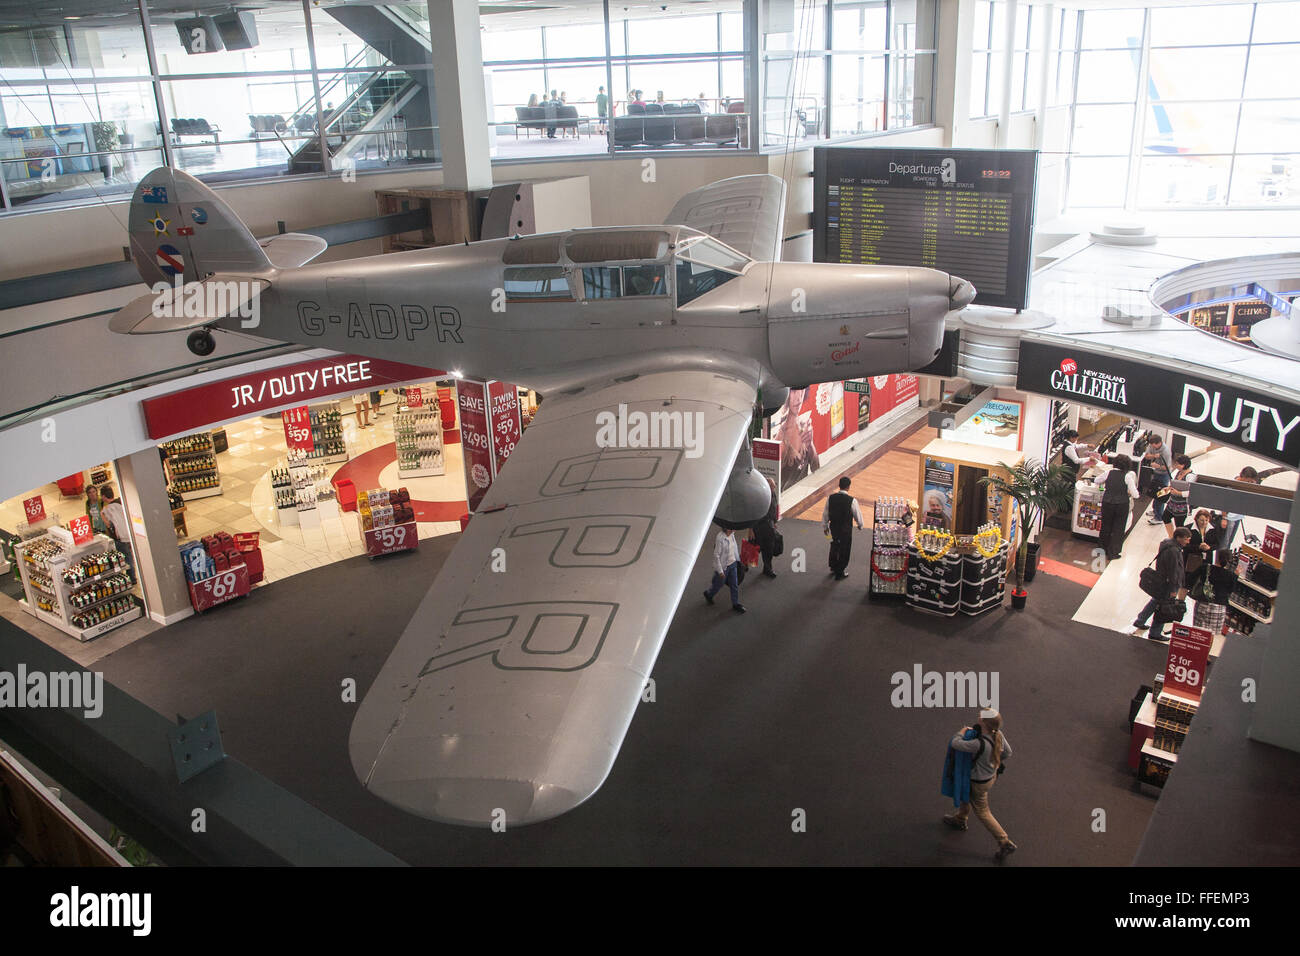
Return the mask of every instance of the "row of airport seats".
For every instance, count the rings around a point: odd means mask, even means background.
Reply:
[[[523,128],[526,133],[530,130],[545,130],[553,125],[558,130],[570,129],[576,132],[578,128],[580,119],[577,106],[560,105],[555,107],[531,107],[523,106],[515,107],[516,115],[515,131],[517,137],[519,128]]]
[[[736,114],[698,114],[683,113],[676,115],[631,115],[614,117],[610,132],[611,142],[614,148],[679,145],[709,145],[716,146],[739,145],[745,116]]]
[[[248,114],[251,133],[252,138],[257,138],[262,134],[273,134],[285,131],[286,125],[284,116],[279,114]]]
[[[171,118],[170,123],[173,136],[177,138],[185,136],[212,136],[214,143],[219,143],[220,127],[211,125],[204,118]]]

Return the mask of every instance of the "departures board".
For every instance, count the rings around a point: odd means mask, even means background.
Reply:
[[[968,280],[976,287],[976,304],[1019,309],[1027,306],[1038,152],[1031,150],[990,150],[821,147],[814,150],[814,261],[931,267]]]

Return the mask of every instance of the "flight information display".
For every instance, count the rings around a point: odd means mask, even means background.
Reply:
[[[819,147],[814,152],[815,209],[814,216],[814,260],[820,262],[925,266],[969,280],[977,289],[976,304],[1021,309],[1027,306],[1037,161],[1036,150],[992,150]]]

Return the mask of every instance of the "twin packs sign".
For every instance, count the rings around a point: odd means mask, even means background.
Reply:
[[[1300,466],[1300,405],[1263,392],[1242,388],[1229,381],[1184,374],[1180,371],[1062,345],[1022,340],[1019,347],[1018,388],[1165,424],[1180,431],[1239,448],[1292,467]]]

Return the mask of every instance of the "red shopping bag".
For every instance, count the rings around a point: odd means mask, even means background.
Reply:
[[[761,551],[759,545],[755,542],[748,539],[742,542],[740,552],[740,559],[742,564],[748,567],[756,567],[760,564],[761,558]]]

